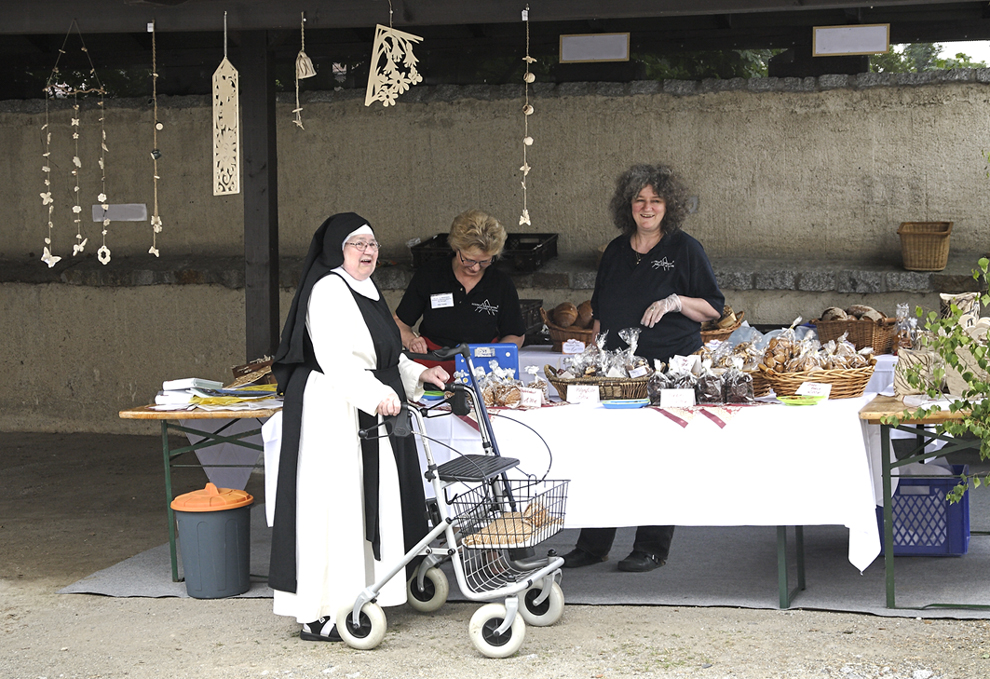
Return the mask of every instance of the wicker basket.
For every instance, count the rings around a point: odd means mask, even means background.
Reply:
[[[862,368],[814,371],[809,372],[779,373],[764,367],[759,368],[777,396],[788,396],[795,395],[798,388],[805,382],[827,383],[832,385],[829,399],[854,398],[862,395],[873,374],[876,360],[871,358],[870,365]]]
[[[745,315],[745,311],[740,311],[736,316],[736,323],[729,328],[709,330],[701,330],[701,340],[706,344],[713,340],[726,340],[734,331],[740,327]]]
[[[552,366],[546,365],[544,371],[548,381],[555,387],[561,400],[567,401],[567,389],[569,385],[594,385],[599,387],[599,400],[646,398],[647,394],[647,387],[648,377],[636,378],[582,377],[581,378],[565,379],[558,376],[558,370]]]
[[[754,397],[758,398],[769,395],[771,389],[771,385],[764,375],[758,369],[756,370],[747,372],[752,378]]]
[[[873,354],[883,354],[890,353],[896,334],[896,319],[888,318],[878,322],[867,319],[859,320],[811,321],[815,326],[819,340],[823,344],[829,341],[838,339],[843,333],[848,333],[848,341],[856,346],[857,351],[867,347],[873,347]]]
[[[557,352],[561,352],[563,343],[570,339],[576,339],[588,345],[593,341],[594,333],[592,329],[580,329],[575,327],[563,328],[553,323],[550,319],[546,311],[541,307],[540,314],[544,322],[548,329],[549,335],[553,343],[553,351]]]
[[[940,271],[946,268],[949,250],[949,241],[953,222],[902,222],[897,232],[901,240],[903,263],[904,268],[911,271]]]

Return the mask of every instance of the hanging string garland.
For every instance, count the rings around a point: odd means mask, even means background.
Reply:
[[[422,41],[423,37],[392,29],[392,5],[389,1],[389,26],[377,25],[372,54],[365,104],[369,106],[376,101],[381,101],[383,106],[393,105],[399,95],[407,91],[411,86],[422,82],[423,78],[416,68],[418,60],[413,53],[413,44]]]
[[[224,57],[213,75],[213,195],[226,195],[240,193],[239,180],[240,151],[239,134],[239,73],[227,59],[227,12],[224,16]]]
[[[527,159],[527,149],[532,145],[534,140],[530,135],[528,129],[529,118],[534,112],[534,108],[529,102],[529,85],[535,82],[536,77],[530,70],[530,64],[535,63],[536,59],[530,57],[529,5],[521,14],[526,27],[526,54],[524,58],[525,65],[525,72],[523,77],[524,83],[525,101],[522,109],[524,120],[523,163],[519,170],[524,174],[521,183],[523,194],[523,209],[519,221],[519,225],[531,226],[531,221],[528,209],[527,198],[527,178],[531,168]]]
[[[153,148],[151,155],[153,162],[153,213],[151,219],[153,243],[148,252],[156,257],[160,255],[157,245],[157,236],[162,230],[162,222],[159,214],[158,193],[158,182],[160,178],[158,170],[158,160],[161,156],[158,143],[158,132],[164,128],[158,118],[157,85],[158,74],[157,69],[156,28],[156,21],[152,21],[152,50],[153,64],[152,71],[153,93]]]
[[[101,189],[97,199],[103,211],[103,245],[98,253],[99,260],[105,265],[109,262],[109,250],[106,245],[106,237],[110,221],[107,217],[106,174],[106,155],[108,151],[105,124],[105,90],[97,74],[75,18],[71,24],[45,87],[45,122],[42,127],[44,134],[43,168],[45,190],[40,195],[48,213],[47,232],[41,260],[51,268],[63,258],[54,254],[52,239],[54,227],[54,214],[55,202],[52,196],[50,99],[57,90],[64,95],[73,95],[73,101],[70,125],[74,153],[70,172],[73,196],[73,205],[71,209],[76,230],[72,256],[83,253],[88,242],[82,231],[82,214],[80,177],[82,168],[79,146],[81,121],[79,94],[96,93],[100,96],[98,103],[100,114],[99,120],[101,131],[99,165],[101,172]],[[55,82],[59,72],[59,62],[66,51],[68,40],[74,28],[79,38],[82,51],[85,55],[89,64],[89,76],[96,87],[77,87],[69,89],[66,84]]]
[[[296,108],[292,111],[295,115],[294,124],[301,129],[305,129],[302,123],[301,114],[302,109],[299,99],[299,80],[315,76],[316,72],[312,62],[305,52],[305,12],[301,12],[301,49],[297,56],[295,66],[295,84]]]

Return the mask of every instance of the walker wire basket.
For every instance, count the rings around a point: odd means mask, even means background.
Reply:
[[[453,517],[453,528],[459,533],[465,574],[470,589],[475,592],[490,591],[520,580],[530,569],[514,561],[508,550],[531,548],[553,536],[563,528],[568,486],[568,480],[551,480],[494,478],[486,482],[453,495],[449,486],[444,493]]]

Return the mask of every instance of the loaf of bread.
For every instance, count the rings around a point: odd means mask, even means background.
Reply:
[[[556,307],[553,312],[553,320],[556,325],[562,328],[566,328],[574,325],[578,317],[578,311],[576,306],[570,302],[563,302]]]
[[[821,320],[824,321],[847,320],[848,316],[844,310],[838,307],[833,306],[826,309],[821,315]]]
[[[575,324],[578,327],[582,329],[587,329],[592,327],[593,323],[593,314],[590,300],[586,300],[577,306],[577,320]]]

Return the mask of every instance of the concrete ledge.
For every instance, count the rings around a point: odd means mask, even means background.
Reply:
[[[961,292],[979,289],[971,274],[981,254],[958,254],[951,257],[948,266],[941,272],[912,272],[904,270],[899,263],[834,261],[830,262],[726,259],[714,259],[712,263],[722,290],[746,291],[830,293],[853,294]],[[152,285],[217,285],[236,290],[244,288],[244,259],[239,257],[212,257],[198,256],[154,258],[146,256],[116,257],[105,267],[92,256],[78,261],[64,260],[51,269],[38,260],[7,262],[0,261],[0,283],[51,284],[97,287],[136,287]],[[518,289],[573,290],[590,291],[594,287],[596,268],[594,259],[554,258],[534,273],[510,273]],[[374,279],[383,290],[405,290],[414,272],[407,262],[379,267]],[[279,282],[283,289],[294,289],[302,264],[301,258],[283,258],[280,262]]]

